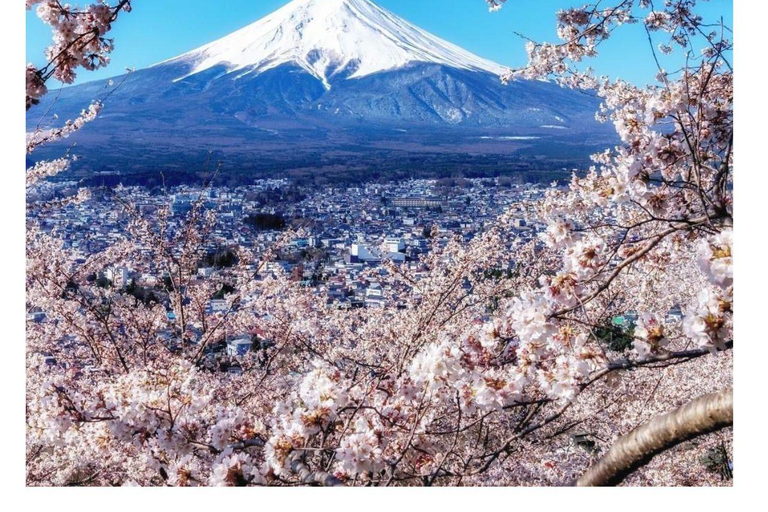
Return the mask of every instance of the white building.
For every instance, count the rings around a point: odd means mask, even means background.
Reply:
[[[402,238],[387,238],[385,242],[388,252],[392,253],[396,253],[401,252],[405,250],[406,246],[405,240]]]
[[[229,310],[229,305],[227,300],[221,299],[211,299],[209,303],[210,308],[213,313],[220,312],[225,312]]]
[[[129,282],[130,278],[130,272],[126,268],[122,267],[113,268],[107,269],[104,273],[105,278],[111,281],[116,288],[123,288],[127,286]]]
[[[358,243],[351,244],[350,254],[353,262],[360,261],[366,262],[369,261],[379,261],[381,258],[366,246]]]
[[[249,335],[241,335],[227,340],[227,346],[226,350],[228,355],[234,357],[240,357],[245,355],[251,350],[253,343]]]

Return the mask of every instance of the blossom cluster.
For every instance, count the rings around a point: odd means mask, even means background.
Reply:
[[[36,148],[48,143],[67,138],[87,124],[95,120],[101,111],[102,107],[101,102],[97,101],[92,103],[89,107],[81,112],[80,116],[74,119],[69,119],[61,126],[48,129],[44,129],[38,128],[33,131],[26,134],[26,146],[28,154],[32,153]]]
[[[105,37],[120,11],[131,12],[131,0],[120,0],[114,7],[105,0],[101,0],[81,8],[76,8],[55,0],[26,0],[26,7],[29,11],[36,6],[36,14],[43,22],[51,27],[53,44],[46,49],[47,65],[39,69],[29,63],[26,73],[26,103],[27,109],[36,104],[47,91],[46,83],[49,78],[54,78],[65,84],[73,83],[77,75],[77,69],[94,70],[109,64],[109,55],[114,49],[113,40]]]

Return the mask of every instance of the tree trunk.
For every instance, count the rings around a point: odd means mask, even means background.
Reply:
[[[672,412],[656,417],[619,439],[604,457],[594,465],[575,483],[579,486],[608,486],[617,485],[633,472],[646,464],[656,455],[680,443],[711,432],[733,425],[733,389],[729,388],[720,392],[705,395]]]

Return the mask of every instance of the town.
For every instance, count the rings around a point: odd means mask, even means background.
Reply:
[[[326,299],[329,308],[365,308],[382,307],[392,298],[387,286],[370,278],[371,272],[389,261],[417,271],[422,257],[457,236],[466,243],[488,228],[503,213],[512,210],[517,237],[522,240],[533,239],[543,226],[536,220],[531,204],[543,196],[544,189],[541,185],[517,184],[508,178],[450,179],[361,185],[347,188],[307,189],[293,186],[288,180],[265,180],[237,188],[180,186],[161,191],[140,187],[122,187],[116,190],[92,189],[89,198],[37,216],[39,211],[31,208],[28,221],[39,222],[42,229],[59,237],[68,249],[86,256],[98,254],[125,237],[128,212],[115,204],[130,204],[151,225],[159,221],[156,214],[161,207],[169,205],[171,216],[165,220],[170,230],[182,226],[197,202],[215,214],[215,226],[202,245],[206,256],[199,263],[197,273],[199,280],[211,277],[233,257],[232,248],[243,247],[259,256],[282,241],[282,245],[264,270],[268,272],[282,272]],[[159,268],[128,268],[106,267],[94,277],[101,285],[134,292],[141,291],[141,299],[163,303],[163,287],[168,278],[167,272]],[[27,199],[31,202],[66,197],[77,192],[77,182],[46,182]],[[227,354],[241,357],[252,347],[251,337],[239,335],[226,340]],[[211,298],[207,308],[212,314],[230,307],[222,293]],[[44,320],[44,312],[30,312],[30,321]],[[297,236],[284,240],[284,232],[292,227]]]

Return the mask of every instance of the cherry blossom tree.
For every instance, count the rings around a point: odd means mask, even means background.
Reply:
[[[131,12],[131,0],[121,0],[113,5],[104,0],[93,3],[81,9],[74,8],[68,4],[63,4],[57,0],[26,0],[26,9],[36,8],[37,16],[52,29],[53,44],[46,49],[47,64],[39,69],[29,63],[26,72],[26,109],[40,102],[39,98],[48,92],[46,84],[52,77],[65,84],[73,84],[79,67],[88,70],[95,70],[109,64],[109,55],[114,47],[114,40],[105,37],[121,11]]]
[[[539,207],[541,216],[550,222],[544,241],[562,255],[562,268],[516,304],[511,316],[516,317],[521,346],[529,346],[539,361],[543,354],[562,358],[562,345],[548,351],[547,343],[558,330],[576,331],[588,337],[610,310],[633,310],[639,315],[634,342],[635,351],[646,359],[669,353],[673,345],[714,352],[732,347],[733,280],[732,247],[733,72],[728,56],[732,49],[730,30],[720,22],[708,23],[695,13],[696,0],[670,0],[657,7],[651,0],[627,0],[611,6],[596,4],[557,12],[557,33],[562,42],[555,44],[528,42],[529,66],[509,73],[503,80],[551,78],[568,87],[595,90],[604,101],[598,119],[613,123],[623,145],[593,157],[596,165],[584,176],[574,176],[568,191],[554,190]],[[657,84],[642,88],[620,80],[598,77],[578,65],[586,59],[597,55],[599,47],[625,24],[643,24],[658,68]],[[671,73],[662,68],[657,52],[668,55],[678,52],[684,65]],[[683,323],[677,329],[666,324],[664,316],[674,307],[684,307]],[[500,8],[503,1],[489,1],[492,11]],[[687,264],[697,254],[699,270]]]
[[[594,157],[593,168],[574,175],[568,187],[553,187],[543,200],[513,207],[469,244],[457,238],[421,259],[417,270],[387,262],[364,278],[387,284],[394,294],[384,309],[329,310],[324,296],[302,289],[272,263],[279,248],[301,233],[289,231],[264,255],[235,247],[236,263],[203,278],[196,272],[216,220],[200,197],[182,223],[174,221],[168,206],[147,219],[120,188],[111,196],[125,226],[123,239],[96,256],[80,254],[28,222],[27,309],[45,312],[45,321],[27,324],[27,481],[29,485],[560,485],[578,483],[680,484],[681,473],[700,485],[717,483],[690,453],[678,453],[668,448],[698,436],[708,447],[729,440],[728,400],[716,401],[723,413],[714,424],[700,424],[701,396],[731,387],[733,293],[732,246],[732,74],[727,27],[710,25],[695,14],[695,0],[668,1],[659,10],[649,1],[625,1],[558,12],[558,44],[528,43],[529,65],[506,75],[505,80],[545,78],[601,96],[600,118],[615,125],[621,144]],[[129,1],[78,10],[53,2],[27,2],[55,31],[49,66],[28,73],[27,108],[44,94],[46,79],[73,80],[74,69],[104,66],[112,46],[103,36]],[[682,66],[676,73],[659,70],[658,85],[643,87],[595,75],[580,65],[610,36],[629,23],[643,24],[651,38],[661,37],[659,51],[680,55]],[[162,278],[165,284],[154,299],[100,284],[92,277],[115,266]],[[538,241],[524,242],[516,238],[513,219],[529,211],[548,224]],[[99,106],[58,130],[28,135],[28,152],[51,138],[63,137],[97,117]],[[212,349],[234,336],[248,336],[254,348],[246,356],[216,357]],[[69,156],[27,170],[28,188],[71,165]],[[663,427],[678,418],[690,418],[690,432],[678,439]],[[640,447],[630,439],[636,427],[658,441]],[[224,296],[226,309],[215,312],[206,307],[213,296]],[[613,321],[635,319],[633,330],[618,329]],[[492,10],[504,1],[489,0]]]
[[[47,64],[40,69],[29,63],[26,69],[26,110],[38,104],[41,97],[48,92],[47,82],[52,78],[64,84],[72,84],[76,78],[78,69],[95,70],[109,64],[109,55],[114,47],[113,40],[105,37],[121,11],[130,12],[131,8],[130,0],[121,0],[113,6],[102,0],[81,9],[74,8],[68,4],[62,4],[57,0],[26,0],[27,11],[36,8],[36,14],[43,22],[51,27],[53,43],[46,50]],[[61,126],[44,130],[39,127],[48,113],[42,116],[36,129],[27,134],[27,153],[31,154],[37,147],[68,137],[96,118],[102,107],[102,102],[98,100],[83,110],[80,116],[73,120],[68,120]],[[41,179],[53,176],[68,169],[72,159],[69,154],[55,160],[39,162],[27,170],[27,187],[31,186]]]

